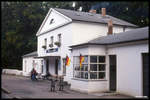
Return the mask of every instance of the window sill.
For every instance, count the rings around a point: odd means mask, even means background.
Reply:
[[[105,79],[86,79],[76,78],[72,78],[72,80],[76,80],[83,81],[108,81]]]

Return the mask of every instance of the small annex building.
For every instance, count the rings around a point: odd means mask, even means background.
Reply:
[[[148,96],[149,94],[149,49],[148,51],[149,40],[148,36],[149,32],[149,27],[143,27],[145,28],[140,28],[118,34],[115,34],[101,37],[88,41],[87,43],[76,45],[71,46],[72,50],[73,68],[73,77],[71,85],[71,89],[86,92],[95,92],[114,91],[120,93],[121,93],[132,96]],[[82,54],[83,55],[85,59],[81,68],[79,68],[79,62],[78,62],[80,54]]]
[[[42,69],[43,71],[42,67],[43,69],[42,65],[43,67],[42,62],[44,60],[40,59],[36,59],[37,55],[37,51],[35,51],[33,52],[22,56],[23,59],[22,62],[23,65],[22,66],[23,76],[30,76],[30,73],[33,68],[35,68],[35,69],[38,73],[42,73]]]

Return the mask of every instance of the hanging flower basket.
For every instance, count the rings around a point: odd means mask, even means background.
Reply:
[[[56,44],[59,48],[61,45],[61,43],[57,41],[56,43],[55,41],[55,46]]]
[[[49,44],[49,47],[53,47],[53,44]]]
[[[42,48],[46,49],[46,46],[44,45],[43,44]]]

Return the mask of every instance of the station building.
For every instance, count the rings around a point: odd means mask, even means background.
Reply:
[[[147,71],[142,68],[148,65],[147,59],[148,55],[148,27],[144,28],[137,28],[138,26],[125,21],[106,14],[106,9],[102,7],[101,14],[96,14],[96,10],[91,10],[88,12],[75,11],[63,9],[55,8],[51,8],[47,14],[36,35],[38,40],[37,47],[36,56],[29,56],[33,59],[28,63],[32,63],[29,65],[35,65],[35,60],[39,63],[37,67],[38,67],[39,73],[45,74],[49,73],[53,75],[64,75],[64,80],[71,84],[71,89],[84,92],[96,92],[113,91],[123,93],[128,95],[137,96],[143,96],[143,90],[146,91],[143,87],[148,85],[142,84],[148,74],[145,76],[143,76],[143,71]],[[84,58],[84,62],[82,64],[82,68],[79,67],[79,57],[81,53]],[[70,57],[70,65],[66,67],[66,56]],[[23,56],[23,71],[25,71],[25,62],[27,57]],[[29,67],[27,71],[31,70]],[[148,67],[144,68],[147,69]]]

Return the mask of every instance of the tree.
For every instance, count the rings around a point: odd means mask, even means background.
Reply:
[[[131,3],[129,2],[100,2],[94,1],[90,2],[90,1],[86,2],[82,1],[77,1],[75,2],[76,4],[75,8],[71,7],[73,2],[22,2],[18,1],[16,2],[1,2],[1,10],[2,14],[1,21],[2,19],[1,43],[2,65],[2,67],[7,68],[14,68],[21,69],[22,63],[22,55],[35,51],[37,48],[37,42],[36,33],[38,30],[47,13],[50,8],[61,8],[65,9],[76,10],[76,11],[81,7],[83,8],[82,11],[87,12],[91,9],[96,9],[98,14],[99,13],[100,13],[102,7],[106,7],[107,11],[107,14],[111,15],[118,18],[122,19],[137,25],[141,27],[146,26],[149,24],[149,17],[148,19],[149,9],[148,2],[137,2],[135,1]]]

